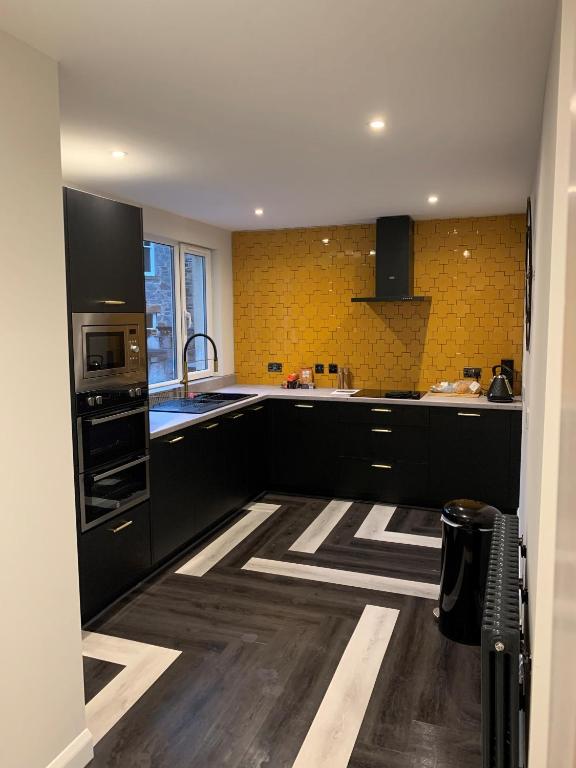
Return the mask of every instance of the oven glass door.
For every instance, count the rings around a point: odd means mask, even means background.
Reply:
[[[89,373],[122,369],[126,367],[126,342],[124,330],[87,330],[85,336],[85,359],[86,371]]]
[[[148,499],[149,495],[149,481],[148,456],[142,456],[131,461],[99,473],[88,472],[80,476],[81,485],[80,489],[81,499],[82,529],[86,530]]]
[[[148,406],[142,406],[137,408],[125,409],[104,415],[80,417],[77,422],[78,432],[79,462],[79,472],[85,472],[121,460],[127,461],[132,455],[145,453],[148,446],[148,432],[147,428]]]
[[[101,376],[108,376],[125,372],[130,368],[128,348],[128,327],[116,325],[110,326],[96,326],[83,326],[83,360],[84,376],[89,379]]]

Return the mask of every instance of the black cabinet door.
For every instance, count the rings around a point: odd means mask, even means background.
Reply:
[[[247,448],[244,452],[245,470],[248,477],[250,492],[250,498],[254,498],[268,489],[270,477],[270,413],[269,403],[259,403],[244,410],[247,417],[247,431],[246,444]]]
[[[193,436],[192,451],[184,481],[187,493],[193,498],[198,518],[198,524],[201,530],[207,530],[215,524],[231,510],[232,500],[234,496],[233,481],[228,472],[226,440],[228,431],[224,417],[220,416],[212,420],[189,429]]]
[[[336,446],[337,413],[335,404],[303,401],[275,401],[273,417],[273,475],[271,479],[271,486],[273,490],[301,493],[330,494],[334,492],[337,472],[336,461],[337,455]]]
[[[80,535],[78,544],[81,608],[83,622],[87,621],[149,573],[151,565],[150,532],[150,511],[148,501],[124,514]]]
[[[223,486],[226,495],[222,501],[227,512],[240,508],[252,496],[250,468],[252,448],[251,441],[251,423],[246,410],[231,412],[223,417],[223,432],[225,445],[224,456],[225,462],[222,468],[225,479]]]
[[[180,549],[201,531],[202,522],[197,510],[194,489],[189,477],[194,476],[195,436],[194,430],[188,429],[151,440],[150,457],[152,553],[154,562],[160,562]],[[199,479],[194,477],[194,483]]]
[[[520,485],[521,452],[522,432],[522,424],[523,416],[522,411],[515,411],[510,413],[511,425],[511,443],[510,476],[509,507],[514,510],[518,508],[519,503]]]
[[[510,488],[511,413],[487,409],[481,409],[449,407],[430,408],[431,450],[430,478],[432,502],[439,505],[456,498],[470,498],[489,503],[504,509],[509,508]]]
[[[66,245],[68,268],[70,307],[72,312],[145,312],[142,212],[140,208],[71,189],[65,188],[64,193]]]
[[[268,437],[268,409],[267,404],[260,403],[229,414],[225,418],[225,427],[226,453],[230,492],[229,505],[231,509],[236,509],[266,490],[268,481],[269,442]]]

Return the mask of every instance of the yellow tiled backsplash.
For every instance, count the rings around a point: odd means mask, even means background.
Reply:
[[[482,384],[488,385],[492,367],[503,358],[514,358],[516,370],[521,371],[523,340],[524,246],[525,219],[523,214],[491,217],[416,221],[415,226],[415,294],[430,296],[431,302],[351,303],[351,297],[374,295],[374,224],[262,231],[245,231],[233,233],[235,362],[238,383],[279,383],[291,372],[323,362],[326,374],[314,374],[317,386],[336,386],[336,376],[327,373],[329,362],[351,368],[354,387],[427,388],[436,381],[461,378],[463,366],[482,367]],[[268,362],[282,362],[283,373],[267,373]]]

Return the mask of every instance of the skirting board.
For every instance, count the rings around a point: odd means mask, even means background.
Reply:
[[[92,759],[94,755],[93,742],[92,736],[89,730],[85,728],[46,768],[85,768]]]

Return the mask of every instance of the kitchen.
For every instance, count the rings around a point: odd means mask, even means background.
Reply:
[[[553,765],[563,720],[547,717],[562,695],[551,659],[554,602],[546,605],[559,545],[570,478],[560,470],[563,451],[558,412],[571,383],[558,375],[572,353],[558,344],[569,308],[567,211],[549,184],[568,187],[570,137],[558,94],[569,91],[571,3],[560,3],[556,14],[540,0],[531,0],[525,43],[511,57],[520,11],[471,8],[436,34],[453,39],[473,18],[478,34],[467,39],[469,60],[452,85],[464,105],[459,118],[443,79],[408,68],[404,75],[422,98],[434,87],[436,125],[414,132],[414,105],[388,76],[389,100],[358,57],[352,66],[367,76],[340,120],[338,106],[326,103],[324,116],[306,114],[306,99],[330,84],[344,94],[350,77],[333,49],[324,63],[315,58],[312,23],[302,50],[314,74],[306,88],[301,74],[284,71],[286,51],[266,38],[267,24],[284,18],[295,35],[297,14],[273,2],[257,25],[257,38],[270,54],[270,73],[259,72],[260,54],[232,36],[249,18],[228,2],[227,33],[256,83],[243,104],[212,48],[217,13],[195,6],[179,12],[205,29],[200,49],[213,68],[208,78],[223,101],[214,104],[195,73],[189,82],[205,111],[181,105],[181,124],[164,130],[163,109],[175,108],[176,80],[167,86],[138,132],[129,113],[146,105],[136,97],[143,73],[129,66],[115,84],[127,41],[123,24],[110,36],[108,60],[79,31],[89,16],[97,28],[104,20],[83,4],[38,31],[12,6],[1,42],[6,71],[23,73],[5,87],[30,93],[5,129],[14,146],[13,199],[6,197],[8,252],[22,255],[8,267],[4,306],[19,330],[7,349],[12,371],[30,345],[53,341],[50,382],[42,383],[43,427],[6,408],[5,435],[22,435],[6,448],[6,505],[16,547],[4,567],[19,574],[16,556],[27,547],[30,572],[7,604],[15,626],[46,628],[38,697],[31,696],[29,719],[42,736],[28,744],[13,724],[2,762],[12,768],[234,766],[478,768],[508,749],[506,766]],[[340,1],[332,26],[358,53],[392,13],[402,40],[414,18],[388,3],[357,16]],[[14,701],[34,684],[27,630],[11,648]],[[511,694],[504,707],[487,703],[502,690],[489,674],[490,636]],[[423,51],[447,75],[460,54],[442,49],[422,30]],[[501,23],[495,58],[509,69],[497,85],[483,44]],[[516,580],[508,601],[494,590],[503,561]],[[19,466],[29,469],[31,437],[41,460],[34,483],[23,481]],[[515,629],[503,636],[492,611],[500,598]],[[482,96],[464,93],[468,76],[493,107],[489,123],[481,122]],[[167,22],[158,10],[140,28],[149,39]],[[33,253],[40,220],[48,222],[43,240],[50,264]],[[158,73],[175,75],[174,51],[157,60]],[[226,113],[245,150],[224,139]],[[39,184],[33,198],[21,169],[26,161]],[[291,117],[258,104],[264,93],[269,104],[291,104]],[[35,313],[19,305],[29,285]],[[410,59],[405,51],[385,54],[398,65]],[[328,12],[321,1],[310,12],[317,22]],[[30,137],[17,137],[28,109]],[[155,70],[133,47],[152,82]],[[478,117],[472,135],[464,104]],[[285,90],[273,96],[271,73]],[[192,125],[197,149],[189,156]],[[539,514],[547,504],[558,516]],[[518,138],[513,152],[506,131]]]

